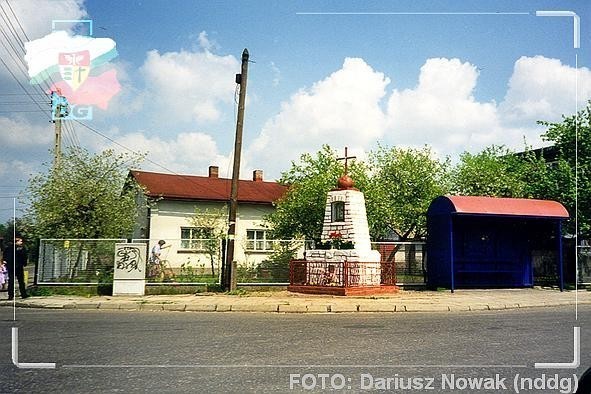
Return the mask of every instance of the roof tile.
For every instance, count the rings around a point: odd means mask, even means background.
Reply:
[[[153,197],[161,197],[175,199],[218,201],[229,201],[231,191],[231,179],[221,178],[213,178],[201,176],[169,174],[133,170],[129,172],[136,181],[147,189],[147,195]],[[238,202],[263,203],[270,204],[282,197],[288,188],[276,182],[271,182],[240,180],[238,188]]]

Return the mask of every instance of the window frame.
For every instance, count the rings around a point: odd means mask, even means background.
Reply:
[[[270,232],[266,229],[246,229],[246,239],[245,252],[273,252],[273,240],[268,236]],[[253,234],[253,238],[250,237],[250,234]],[[263,237],[259,237],[260,234]]]
[[[345,220],[345,202],[343,201],[333,201],[331,204],[331,221],[332,223],[339,222],[344,222]],[[338,216],[336,215],[339,214]]]
[[[180,240],[180,245],[179,250],[185,252],[189,251],[194,252],[206,252],[207,250],[205,243],[207,240],[212,239],[211,236],[213,229],[206,227],[182,226],[180,228],[181,235]],[[189,237],[187,238],[184,233],[185,231],[189,231]],[[209,235],[209,237],[205,236]]]

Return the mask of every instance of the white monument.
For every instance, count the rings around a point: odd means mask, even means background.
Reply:
[[[309,262],[328,263],[342,263],[347,262],[347,271],[343,273],[345,264],[324,265],[308,264],[309,269],[324,271],[309,273],[310,280],[319,283],[308,283],[312,285],[344,286],[381,286],[381,257],[379,252],[371,249],[371,245],[364,197],[363,193],[354,187],[354,182],[347,173],[347,158],[347,148],[345,148],[345,173],[338,181],[338,188],[328,192],[325,209],[321,242],[332,245],[331,249],[316,249],[306,251],[305,260]]]

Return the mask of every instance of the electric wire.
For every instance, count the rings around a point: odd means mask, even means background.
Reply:
[[[10,20],[7,13],[2,5],[2,3],[0,3],[0,9],[2,12],[2,17],[4,20],[4,16],[6,17],[5,22],[10,28],[11,32],[16,39],[21,45],[23,49],[23,54],[25,53],[24,46],[24,41],[21,40],[16,31],[16,29]]]
[[[24,92],[26,96],[30,98],[33,103],[39,107],[40,111],[27,111],[23,110],[11,111],[6,112],[46,112],[35,98],[35,96],[47,96],[47,92],[43,91],[40,85],[36,85],[38,90],[37,93],[31,93],[26,89],[4,61],[0,59],[1,62]],[[75,149],[80,149],[80,142],[72,123],[66,120],[62,120],[63,139]],[[18,46],[24,55],[26,52],[23,39],[21,39],[7,12],[0,3],[1,16],[8,30],[20,45]],[[16,55],[16,59],[6,46],[4,46],[19,70],[28,78],[27,66],[22,58],[18,56],[18,52],[1,25],[0,30],[12,49]],[[139,157],[143,155],[111,138],[105,134],[77,119],[73,121],[79,124],[94,133]],[[178,173],[155,161],[145,157],[144,160],[169,173],[180,177],[194,184],[196,184],[190,177]],[[30,40],[18,17],[14,11],[8,0],[5,1],[13,17],[27,41],[31,41]],[[47,80],[43,81],[48,91],[52,91],[51,86],[56,84],[50,74],[48,78],[52,85],[49,84]],[[237,104],[238,84],[234,93],[234,102]],[[23,96],[19,93],[5,93],[1,95],[12,96],[12,95]],[[210,191],[217,194],[216,190],[206,187]],[[228,198],[224,194],[219,197]],[[46,114],[50,119],[52,117]]]
[[[186,175],[180,174],[161,164],[157,162],[146,157],[143,159],[159,168],[160,168],[173,175],[179,176],[179,177],[188,181],[193,184],[209,191],[215,194],[224,199],[228,199],[230,195],[221,194],[215,190],[211,188],[201,184],[197,184],[192,178]],[[144,156],[128,147],[120,143],[101,132],[86,124],[78,120],[73,120],[77,123],[81,125],[89,130],[94,133],[108,140],[114,144],[140,157]]]
[[[19,54],[16,48],[17,46],[23,54],[26,54],[25,42],[20,36],[7,12],[0,2],[0,16],[4,22],[4,26],[0,26],[0,30],[13,52],[3,43],[5,49],[17,67],[28,80],[29,77],[27,70],[27,66]],[[80,143],[74,130],[71,124],[64,119],[62,122],[62,133],[63,141],[75,149],[80,149]],[[52,86],[55,86],[55,82],[50,74],[48,78],[52,85],[46,80],[42,81],[47,90],[44,92],[40,84],[33,87],[39,92],[34,95],[47,96],[46,91],[53,91]],[[29,41],[29,38],[8,0],[6,3],[15,20],[26,40]],[[13,44],[5,30],[6,27],[17,42],[16,46]],[[21,112],[39,112],[41,111],[18,110],[13,111],[0,111],[0,113]],[[39,104],[32,94],[29,96],[33,102]],[[9,105],[15,105],[16,102],[8,102],[2,104]],[[30,103],[19,102],[22,104],[28,104]],[[51,105],[51,102],[45,104]]]

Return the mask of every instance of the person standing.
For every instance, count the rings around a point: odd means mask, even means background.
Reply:
[[[27,264],[27,251],[24,245],[24,241],[22,237],[16,236],[13,243],[10,243],[4,251],[4,261],[5,259],[8,273],[8,300],[14,300],[15,292],[14,286],[15,282],[15,276],[19,283],[20,294],[22,299],[29,297],[26,290],[26,284],[24,280],[24,268]]]
[[[161,276],[161,279],[163,279],[163,268],[161,265],[161,259],[162,249],[170,247],[172,245],[164,245],[167,243],[163,240],[159,240],[157,244],[153,246],[150,255],[149,259],[149,263],[148,276],[153,277]]]

